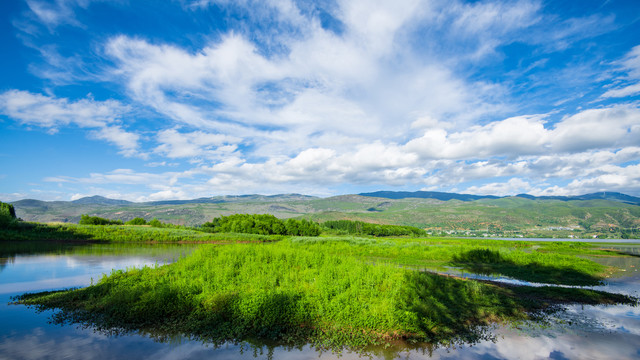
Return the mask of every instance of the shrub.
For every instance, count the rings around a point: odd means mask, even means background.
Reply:
[[[79,224],[86,225],[121,225],[123,224],[122,220],[112,220],[95,216],[90,216],[86,214],[82,214],[80,219]]]
[[[11,204],[0,202],[0,225],[5,226],[7,226],[16,222],[16,219],[15,210],[12,204]]]
[[[284,222],[272,215],[266,214],[235,214],[228,216],[222,216],[202,225],[203,231],[220,232],[247,233],[251,234],[272,235],[314,236],[318,236],[321,230],[319,225],[313,221],[289,219]]]
[[[125,223],[127,225],[146,225],[147,223],[145,219],[143,218],[137,217],[130,220]]]
[[[330,230],[337,230],[342,233],[357,235],[389,236],[401,236],[405,235],[412,236],[425,236],[426,234],[425,230],[410,226],[388,225],[373,224],[360,221],[340,220],[328,221],[322,224],[323,227]]]
[[[14,206],[11,204],[0,202],[0,216],[4,216],[13,219],[17,218],[16,217]]]

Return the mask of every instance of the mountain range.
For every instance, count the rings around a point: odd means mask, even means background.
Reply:
[[[141,217],[149,220],[156,218],[164,222],[193,226],[198,226],[218,216],[240,213],[272,214],[280,218],[304,218],[320,221],[348,219],[384,224],[408,225],[441,231],[457,231],[461,229],[490,229],[508,232],[520,232],[533,229],[537,235],[544,229],[566,229],[590,233],[597,232],[617,233],[620,237],[623,231],[636,231],[640,236],[640,198],[616,192],[601,192],[576,196],[535,196],[524,194],[503,197],[423,191],[409,192],[387,191],[335,196],[325,198],[296,194],[217,196],[188,200],[171,200],[139,203],[96,196],[87,197],[71,201],[44,201],[28,199],[13,202],[17,216],[27,221],[77,223],[83,214],[127,221],[135,217]]]
[[[484,199],[496,199],[514,197],[536,200],[557,200],[561,201],[594,200],[598,199],[615,201],[635,205],[640,205],[640,198],[616,192],[601,192],[572,196],[535,196],[527,194],[520,194],[513,196],[479,195],[426,191],[416,191],[412,192],[400,191],[377,191],[366,193],[360,193],[359,196],[392,199],[433,199],[443,201],[455,200],[464,201],[474,201]],[[275,202],[319,199],[316,197],[307,195],[295,194],[261,195],[252,194],[250,195],[234,195],[207,197],[188,200],[167,200],[137,203],[125,200],[112,199],[96,195],[96,196],[85,197],[69,202],[80,205],[128,205],[137,204],[160,205],[203,204],[212,204],[230,202]],[[17,206],[32,206],[42,203],[41,207],[48,203],[64,203],[64,201],[47,202],[31,199],[24,199],[12,203]]]

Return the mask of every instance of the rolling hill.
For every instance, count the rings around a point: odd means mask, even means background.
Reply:
[[[450,233],[468,235],[480,235],[485,234],[529,236],[567,236],[573,234],[596,234],[611,236],[640,233],[640,198],[618,193],[607,192],[568,197],[538,197],[527,195],[503,197],[431,192],[396,192],[382,191],[357,195],[345,195],[321,198],[297,194],[220,196],[190,200],[163,201],[138,203],[95,196],[71,201],[55,201],[51,202],[29,199],[13,202],[18,217],[28,221],[49,222],[77,222],[82,214],[126,221],[136,217],[142,217],[148,220],[156,218],[164,222],[192,226],[197,226],[217,216],[239,213],[269,213],[281,218],[303,217],[319,221],[346,219],[385,224],[409,225],[427,229],[435,233]]]

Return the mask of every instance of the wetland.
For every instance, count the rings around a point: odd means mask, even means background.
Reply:
[[[33,358],[27,351],[40,351],[44,358],[60,358],[62,346],[77,344],[80,358],[117,358],[128,352],[148,357],[156,351],[170,358],[193,358],[209,354],[213,356],[346,358],[364,356],[387,358],[457,357],[480,358],[491,352],[495,358],[514,358],[504,350],[515,343],[541,350],[539,342],[544,339],[549,357],[561,354],[567,358],[585,358],[566,350],[567,342],[588,339],[616,343],[623,336],[637,340],[640,328],[636,306],[639,286],[637,244],[546,242],[427,238],[384,238],[340,236],[264,238],[230,234],[229,241],[209,243],[128,242],[3,241],[2,246],[0,289],[5,327],[0,337],[0,355],[11,358]],[[122,226],[120,232],[150,231],[146,228]],[[633,357],[632,345],[615,348],[628,352],[618,358]]]

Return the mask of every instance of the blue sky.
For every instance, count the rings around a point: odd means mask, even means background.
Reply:
[[[301,193],[322,196],[377,190],[425,190],[504,195],[566,195],[615,190],[640,197],[640,4],[636,1],[479,1],[402,0],[388,1],[196,0],[192,1],[8,0],[0,5],[0,201],[24,199],[67,200],[94,195],[138,201],[194,198],[228,194]]]

